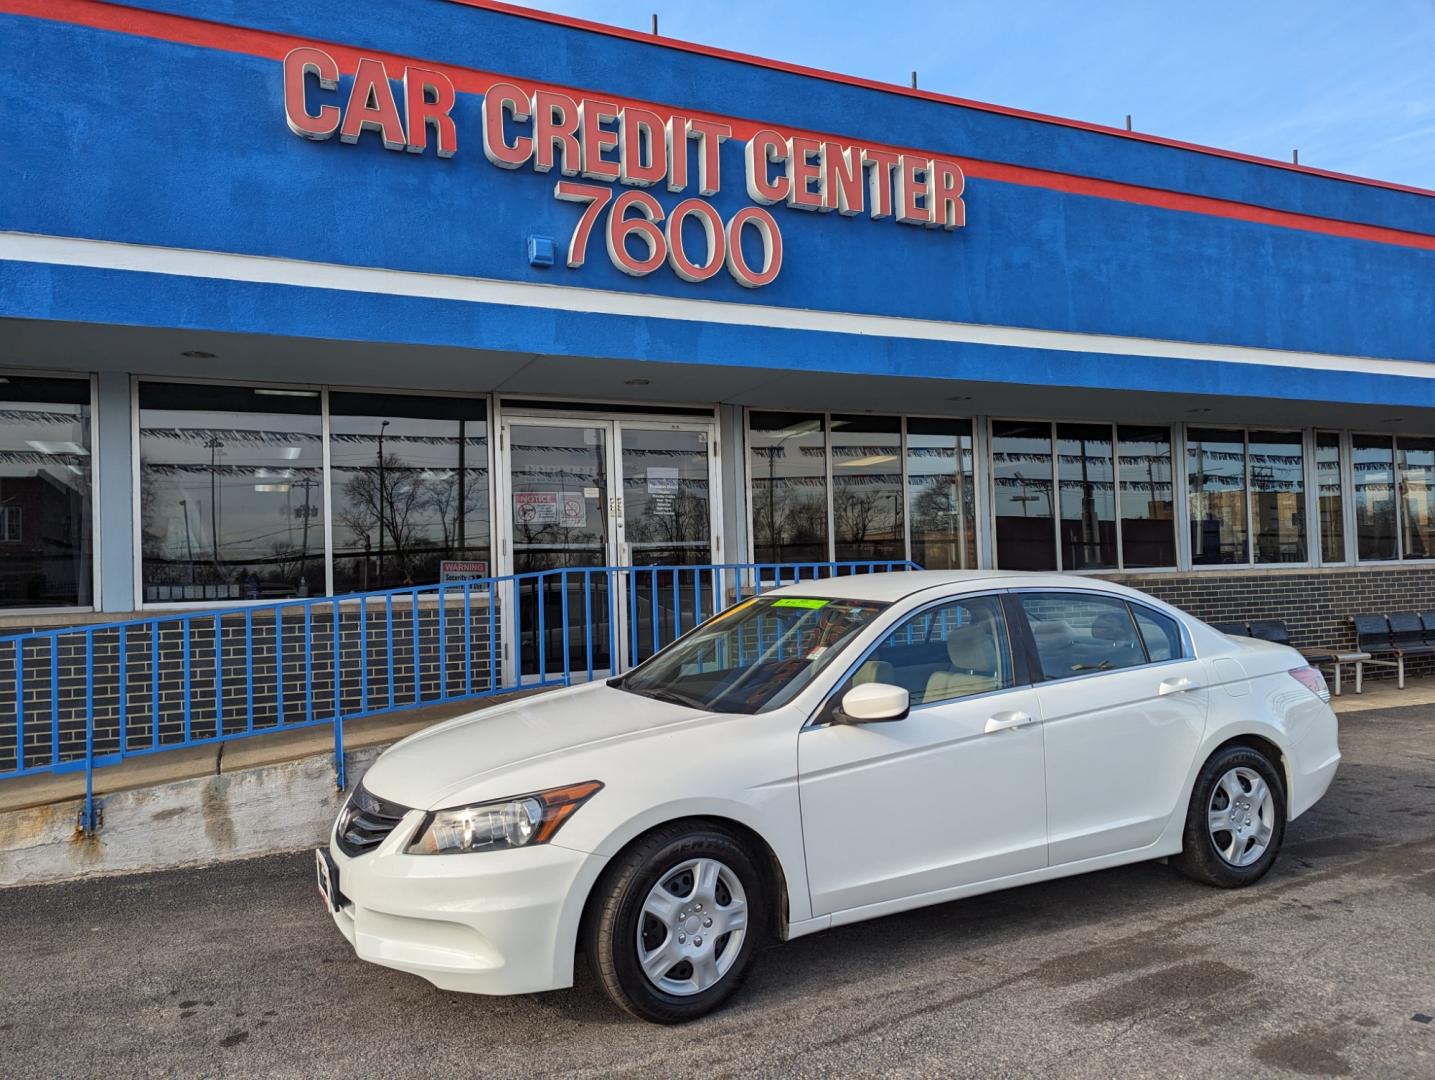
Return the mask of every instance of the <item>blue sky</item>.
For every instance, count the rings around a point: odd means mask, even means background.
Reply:
[[[915,67],[925,89],[1119,127],[1130,112],[1139,131],[1286,160],[1297,146],[1303,164],[1435,189],[1435,0],[1216,0],[1180,4],[1167,0],[987,0],[908,0],[904,4],[834,2],[829,10],[854,10],[853,30],[831,26],[810,14],[816,5],[743,0],[519,0],[535,7],[646,31],[656,10],[663,35],[885,81],[906,82]]]

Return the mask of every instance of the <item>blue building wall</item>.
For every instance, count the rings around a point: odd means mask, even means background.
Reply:
[[[12,13],[0,2],[0,50],[7,73],[0,103],[11,131],[0,186],[1,231],[743,304],[1435,363],[1435,198],[764,68],[439,0],[396,0],[368,13],[340,0],[314,0],[288,9],[246,0],[149,0],[140,7],[265,31],[215,49]],[[572,87],[600,97],[633,98],[871,142],[1105,180],[1320,218],[1296,228],[984,178],[967,181],[967,227],[951,232],[773,207],[787,246],[783,273],[771,287],[746,291],[723,273],[702,285],[682,282],[666,268],[636,280],[611,267],[597,238],[582,269],[529,267],[523,245],[531,233],[565,244],[582,208],[552,198],[555,175],[497,169],[482,154],[478,97],[462,93],[454,111],[460,151],[450,160],[385,151],[371,132],[356,145],[300,140],[284,127],[278,55],[288,46],[273,33]],[[537,309],[1,261],[0,316],[453,345],[550,353],[1083,386],[1435,405],[1428,380],[1371,370],[1309,371],[1296,381],[1272,367],[1027,349],[748,326]],[[747,204],[740,141],[723,147],[723,190],[711,200],[727,216]],[[1331,221],[1405,232],[1392,243],[1324,232]],[[685,196],[658,188],[650,189],[667,208]]]

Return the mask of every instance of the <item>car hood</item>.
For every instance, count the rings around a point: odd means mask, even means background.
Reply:
[[[473,712],[425,729],[400,741],[379,757],[362,780],[366,788],[382,798],[421,810],[453,805],[455,796],[492,774],[594,745],[652,737],[671,731],[674,727],[733,718],[728,714],[715,714],[628,693],[599,682],[550,692]],[[589,779],[555,772],[554,785]],[[501,791],[493,797],[525,793]]]

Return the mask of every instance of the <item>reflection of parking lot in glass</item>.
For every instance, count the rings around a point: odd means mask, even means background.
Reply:
[[[508,428],[512,539],[516,574],[571,568],[566,584],[560,575],[518,583],[516,613],[522,674],[559,674],[568,671],[603,671],[613,667],[612,647],[619,628],[626,625],[624,641],[628,664],[639,662],[713,612],[711,573],[688,570],[713,561],[709,451],[710,435],[705,425],[632,424],[613,421],[555,423],[514,421]],[[626,564],[633,570],[619,574],[583,574],[582,569]],[[621,530],[612,515],[621,503]]]
[[[510,424],[508,430],[514,572],[520,575],[539,571],[612,565],[608,508],[608,428],[606,424]],[[564,671],[563,645],[567,626],[569,670],[586,670],[589,664],[590,628],[593,668],[606,669],[612,665],[606,631],[609,587],[602,574],[587,575],[575,572],[564,581],[562,575],[518,581],[516,602],[517,634],[523,675]]]
[[[689,570],[652,571],[643,567],[690,567],[712,563],[711,503],[708,435],[704,430],[641,428],[624,425],[622,432],[622,453],[624,533],[633,570],[628,579],[629,663],[637,663],[713,612],[712,574]]]

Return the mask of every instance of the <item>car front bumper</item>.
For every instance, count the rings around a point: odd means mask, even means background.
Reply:
[[[405,855],[398,840],[412,830],[401,825],[376,851],[350,858],[331,841],[328,848],[337,868],[342,904],[332,917],[361,959],[421,976],[444,990],[497,995],[537,992],[571,986],[574,954],[583,904],[607,859],[550,844],[517,850],[455,855]]]

